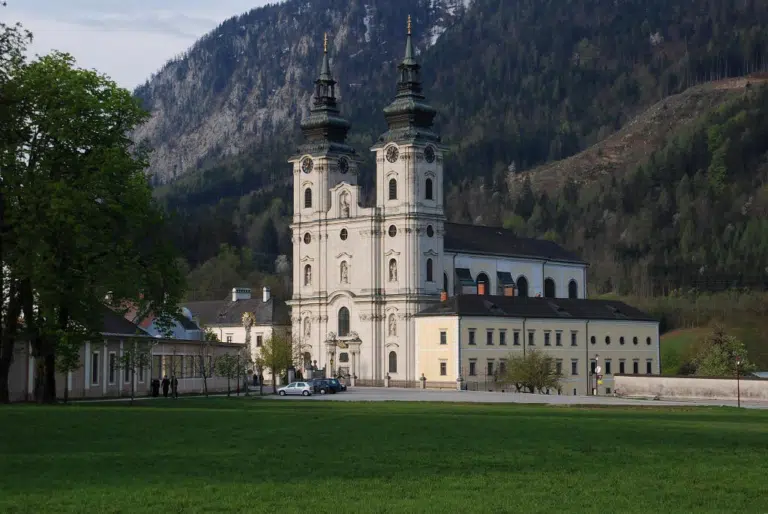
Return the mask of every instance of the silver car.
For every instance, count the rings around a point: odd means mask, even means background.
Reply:
[[[285,386],[278,389],[278,393],[280,396],[291,395],[297,395],[310,396],[312,393],[312,389],[309,383],[303,382],[293,382]]]

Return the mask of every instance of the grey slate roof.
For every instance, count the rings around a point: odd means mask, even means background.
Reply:
[[[183,305],[190,310],[194,318],[204,325],[241,325],[243,313],[250,312],[255,315],[255,325],[291,325],[290,312],[284,301],[272,297],[266,303],[260,298],[255,298],[233,302],[230,298],[223,300],[189,302]]]
[[[536,318],[632,321],[658,321],[649,315],[620,301],[607,300],[545,298],[501,296],[457,295],[417,313],[417,317],[454,315],[469,316],[490,316],[514,318]]]
[[[105,307],[104,309],[102,333],[109,334],[115,334],[129,336],[140,336],[151,337],[148,333],[132,322],[127,319],[123,316]]]
[[[581,258],[552,241],[518,237],[513,230],[503,228],[451,223],[445,223],[444,250],[450,252],[492,255],[511,257],[520,257],[586,264]]]

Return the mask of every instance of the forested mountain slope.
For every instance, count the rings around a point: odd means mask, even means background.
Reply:
[[[439,110],[437,126],[452,151],[445,164],[449,181],[449,214],[452,219],[507,224],[555,237],[589,257],[592,226],[577,226],[588,235],[567,234],[568,223],[530,222],[534,209],[517,208],[518,190],[509,191],[510,174],[572,156],[614,133],[650,106],[699,82],[747,74],[768,67],[768,4],[750,0],[504,0],[442,1],[412,0],[364,1],[319,0],[309,3],[290,0],[229,21],[204,38],[182,58],[169,64],[136,93],[154,113],[151,122],[137,134],[157,148],[152,169],[158,181],[171,183],[157,190],[178,217],[174,236],[194,269],[220,254],[222,244],[230,245],[240,261],[236,273],[244,282],[254,270],[273,271],[276,256],[291,252],[285,216],[289,211],[290,174],[284,160],[298,142],[298,123],[308,107],[311,84],[317,71],[323,30],[330,31],[334,73],[340,83],[343,113],[352,123],[351,142],[367,158],[367,147],[384,128],[382,109],[394,95],[394,66],[402,53],[406,14],[413,14],[428,100]],[[215,260],[193,277],[206,276],[206,287],[213,288]],[[371,159],[363,164],[362,184],[371,186]],[[602,251],[610,255],[619,239],[601,240]],[[596,265],[591,273],[601,286],[610,287]],[[555,192],[546,200],[556,205],[567,197]]]

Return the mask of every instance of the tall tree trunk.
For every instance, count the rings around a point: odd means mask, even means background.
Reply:
[[[44,359],[45,375],[43,383],[43,403],[56,403],[56,357],[53,342],[48,341],[46,354]]]
[[[64,403],[67,404],[68,402],[68,380],[65,379],[64,386]]]
[[[10,286],[7,312],[0,335],[0,403],[7,403],[10,401],[9,390],[9,373],[12,362],[18,328],[18,322],[22,307],[18,289],[18,284],[16,280],[12,280]]]

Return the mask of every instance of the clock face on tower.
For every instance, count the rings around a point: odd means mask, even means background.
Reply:
[[[391,146],[387,149],[386,154],[386,158],[388,162],[392,163],[396,162],[399,156],[399,152],[396,146]]]
[[[349,171],[349,162],[347,158],[345,157],[341,157],[338,162],[338,168],[340,173],[345,174]]]
[[[307,158],[303,159],[301,163],[301,168],[304,173],[310,173],[313,169],[313,161],[311,158],[307,157]]]
[[[435,160],[435,152],[433,146],[429,146],[425,148],[424,152],[424,156],[427,163],[433,163]]]

